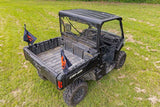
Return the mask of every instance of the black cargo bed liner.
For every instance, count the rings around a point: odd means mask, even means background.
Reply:
[[[51,49],[47,51],[41,53],[37,55],[42,62],[47,66],[54,70],[53,72],[58,73],[59,73],[63,72],[61,64],[61,53],[60,53],[63,48],[60,46],[57,47],[53,49]],[[66,50],[64,50],[64,52],[66,56],[70,61],[72,64],[72,66],[68,69],[71,70],[76,66],[83,64],[85,61],[85,60],[76,55],[75,55],[72,53]]]

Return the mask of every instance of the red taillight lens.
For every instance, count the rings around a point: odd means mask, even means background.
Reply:
[[[60,90],[63,86],[61,81],[58,81],[58,87]]]

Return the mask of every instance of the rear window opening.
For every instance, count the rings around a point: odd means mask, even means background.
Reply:
[[[62,33],[65,36],[75,40],[82,43],[87,45],[93,48],[96,48],[97,35],[97,31],[95,27],[91,25],[85,23],[81,21],[75,20],[77,21],[72,20],[72,19],[67,17],[63,17],[61,21]]]

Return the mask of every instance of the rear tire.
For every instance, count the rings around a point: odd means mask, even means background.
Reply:
[[[40,74],[40,73],[37,69],[38,76],[43,80],[47,80],[47,78]]]
[[[124,65],[126,58],[126,53],[124,51],[120,51],[118,55],[115,67],[115,69],[119,69],[120,68]]]
[[[78,104],[79,102],[83,100],[83,99],[86,95],[88,90],[88,86],[87,83],[81,80],[76,80],[76,81],[69,85],[65,90],[63,94],[64,101],[70,106],[74,106]]]

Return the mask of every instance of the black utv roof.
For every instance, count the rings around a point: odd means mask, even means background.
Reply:
[[[116,19],[118,20],[122,20],[122,18],[118,16],[111,14],[103,12],[91,10],[81,9],[75,9],[71,10],[63,10],[59,12],[59,16],[61,17],[65,17],[66,16],[76,21],[77,20],[83,21],[87,23],[91,23],[95,25],[101,25],[105,22]]]

